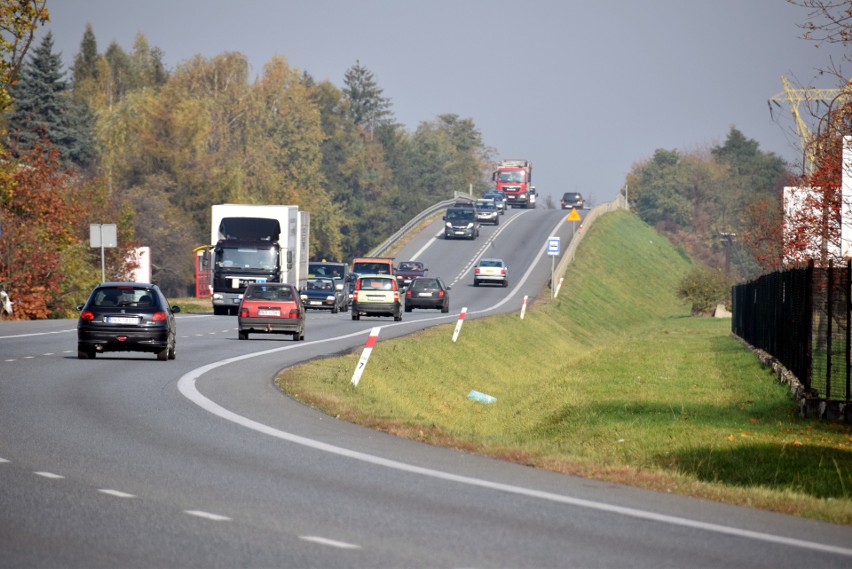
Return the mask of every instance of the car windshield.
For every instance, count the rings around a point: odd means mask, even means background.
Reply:
[[[524,171],[520,170],[513,170],[511,171],[500,171],[499,176],[499,181],[506,183],[520,183],[524,182]]]
[[[446,220],[451,221],[473,221],[475,214],[474,209],[459,209],[455,210],[448,210],[446,216]]]
[[[309,279],[306,284],[307,290],[324,290],[328,291],[333,290],[334,287],[332,279]]]
[[[247,246],[245,247],[227,247],[217,248],[215,255],[216,266],[228,268],[259,269],[274,269],[276,266],[276,252],[274,248],[262,249]]]
[[[360,274],[389,274],[388,268],[388,264],[386,263],[358,262],[353,267],[353,272]]]
[[[273,300],[288,301],[293,299],[291,288],[288,286],[252,285],[246,289],[245,296],[246,300]]]
[[[109,307],[113,306],[132,307],[155,307],[159,305],[156,301],[157,296],[149,289],[145,288],[123,287],[104,287],[97,289],[92,300],[92,305],[98,307]]]

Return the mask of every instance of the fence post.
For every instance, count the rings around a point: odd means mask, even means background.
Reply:
[[[806,322],[805,363],[805,377],[800,379],[804,382],[806,391],[810,394],[812,387],[813,359],[813,333],[814,283],[814,261],[812,259],[808,261],[806,272]]]

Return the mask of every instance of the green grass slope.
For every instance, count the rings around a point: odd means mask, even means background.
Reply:
[[[346,356],[314,361],[283,372],[276,382],[287,393],[334,416],[428,443],[462,449],[561,472],[852,524],[852,431],[848,427],[799,419],[787,390],[730,333],[730,320],[690,317],[690,308],[676,296],[677,284],[690,267],[689,259],[651,228],[626,211],[604,215],[588,229],[555,301],[547,292],[529,307],[522,321],[517,313],[466,321],[457,342],[452,343],[453,323],[400,339],[377,342],[357,389],[349,383],[361,350]],[[494,396],[497,402],[487,405],[466,398],[472,389]]]

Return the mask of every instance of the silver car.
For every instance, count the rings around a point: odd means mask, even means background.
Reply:
[[[478,286],[482,283],[499,284],[504,287],[508,287],[508,272],[509,268],[502,259],[494,258],[481,258],[474,269],[474,286]]]

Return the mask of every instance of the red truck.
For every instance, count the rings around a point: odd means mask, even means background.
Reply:
[[[535,208],[536,200],[536,192],[531,180],[532,168],[531,162],[527,160],[504,160],[498,163],[497,169],[491,176],[496,185],[496,189],[506,196],[508,206],[527,208],[530,207]]]

